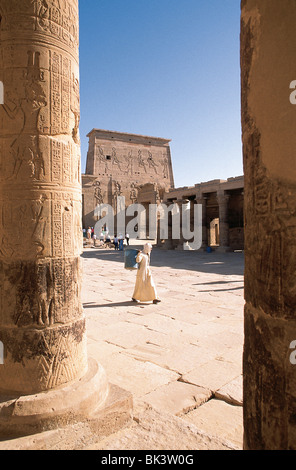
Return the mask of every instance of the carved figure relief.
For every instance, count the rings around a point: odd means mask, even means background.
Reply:
[[[157,183],[154,183],[154,189],[156,202],[160,201],[160,193],[159,188]]]
[[[25,258],[39,257],[43,255],[44,249],[44,241],[47,224],[48,213],[45,213],[45,203],[47,199],[46,195],[41,195],[39,199],[33,200],[18,201],[6,204],[2,206],[1,215],[2,226],[0,228],[2,235],[2,241],[0,249],[0,256],[12,258],[18,255],[20,250]]]
[[[94,196],[96,201],[96,205],[103,204],[103,199],[101,186],[99,181],[96,181],[94,184]]]
[[[18,98],[12,98],[8,94],[8,100],[3,106],[5,113],[11,120],[15,120],[20,115],[22,120],[20,133],[12,142],[10,146],[10,153],[14,162],[11,175],[7,175],[7,179],[16,179],[19,177],[29,177],[38,180],[45,176],[45,171],[43,155],[40,149],[39,141],[38,122],[41,109],[47,105],[45,93],[42,85],[43,79],[43,74],[40,69],[39,64],[39,53],[37,52],[28,51],[28,60],[23,91],[18,91]]]
[[[147,160],[149,168],[149,169],[153,169],[157,175],[157,168],[158,166],[154,160],[151,152],[149,150],[148,152],[148,156]]]
[[[133,204],[135,204],[137,201],[138,193],[138,189],[135,184],[136,183],[132,183],[131,185],[130,198]]]
[[[121,167],[121,163],[117,156],[116,151],[116,150],[113,146],[112,151],[112,165],[117,165],[120,170],[121,171],[122,171]]]
[[[129,151],[127,158],[126,156],[125,158],[127,162],[127,167],[125,172],[128,176],[128,174],[132,175],[133,173],[133,162],[132,151]]]
[[[105,174],[109,172],[108,161],[101,146],[98,146],[98,154],[96,155],[99,160],[100,163],[102,167],[104,167]]]
[[[142,151],[140,150],[138,150],[138,164],[139,168],[143,168],[145,172],[146,174],[147,172],[146,165],[144,160],[142,156]]]
[[[114,182],[115,189],[114,192],[114,197],[116,197],[121,196],[122,192],[121,190],[121,186],[119,182],[115,181],[117,182]]]
[[[74,127],[72,131],[72,135],[74,142],[78,145],[80,145],[79,129],[80,119],[80,101],[79,82],[77,78],[72,73],[72,91],[71,110],[74,116]]]
[[[168,178],[169,177],[169,173],[168,160],[166,156],[162,162],[163,166],[163,176],[164,178]]]

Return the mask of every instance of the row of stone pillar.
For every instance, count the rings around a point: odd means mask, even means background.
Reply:
[[[228,194],[224,191],[217,192],[217,200],[219,208],[219,237],[220,243],[217,250],[223,252],[230,251],[229,242],[229,236],[228,203],[230,198],[230,194]],[[205,250],[208,246],[207,210],[207,201],[208,199],[206,194],[198,193],[192,202],[185,198],[174,201],[178,206],[180,214],[180,221],[182,221],[182,211],[187,204],[192,203],[201,205],[202,209],[202,219],[201,223],[202,227],[202,241],[200,250]],[[183,249],[183,246],[186,241],[182,235],[182,229],[179,240],[173,240],[169,236],[169,240],[165,242],[164,247],[167,248]],[[174,202],[166,202],[168,208]]]

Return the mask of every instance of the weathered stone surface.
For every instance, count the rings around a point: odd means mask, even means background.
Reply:
[[[155,390],[143,396],[143,400],[157,410],[178,416],[180,416],[199,406],[210,398],[212,394],[211,391],[206,389],[178,381],[174,381]]]
[[[243,403],[243,379],[242,375],[241,375],[228,383],[215,392],[215,398],[221,399],[230,404],[237,405],[242,405]]]
[[[132,416],[133,402],[131,394],[114,385],[109,384],[109,393],[103,407],[92,411],[90,415],[84,414],[80,414],[79,422],[73,420],[71,424],[62,426],[57,429],[49,430],[28,436],[21,437],[0,442],[0,450],[83,450],[87,447],[102,440],[107,436],[111,435],[132,424]],[[77,418],[77,409],[72,409]]]
[[[105,439],[100,442],[89,447],[89,449],[100,450],[152,450],[239,450],[240,446],[226,439],[216,437],[200,429],[194,424],[167,413],[160,412],[145,404],[136,402],[134,414],[134,424],[130,427],[123,430],[116,434]]]
[[[139,397],[144,395],[167,383],[178,379],[179,375],[173,371],[167,370],[149,362],[144,362],[135,360],[123,354],[114,354],[105,358],[101,357],[101,363],[107,371],[107,376],[110,382],[132,392],[135,397]]]
[[[0,406],[0,437],[5,439],[28,435],[77,423],[82,422],[86,419],[97,409],[104,406],[109,392],[109,387],[104,369],[96,362],[96,361],[90,359],[87,374],[80,380],[65,386],[45,392],[37,394],[13,397],[1,397]]]
[[[78,129],[80,108],[79,103],[78,0],[47,1],[39,8],[36,2],[25,0],[1,0],[0,7],[1,24],[0,37],[0,79],[4,84],[4,105],[0,107],[0,165],[1,169],[0,274],[1,287],[0,306],[0,339],[4,345],[4,366],[0,368],[0,390],[31,394],[53,388],[85,375],[87,368],[85,323],[80,296],[81,272],[80,256],[82,247],[81,232],[81,201],[80,146]]]
[[[108,204],[117,210],[117,196],[125,196],[126,206],[137,203],[144,204],[150,203],[155,204],[163,198],[164,191],[168,190],[174,186],[173,170],[172,166],[169,139],[145,136],[97,129],[93,129],[88,135],[89,139],[89,146],[86,165],[86,171],[82,178],[84,202],[84,210],[83,219],[84,227],[94,226],[96,219],[94,211],[97,204]]]
[[[236,362],[236,363],[225,362],[225,361],[216,359],[205,363],[196,368],[190,372],[182,376],[182,380],[187,383],[194,384],[198,386],[207,388],[213,392],[215,392],[223,387],[223,386],[237,377],[241,370],[241,364]]]
[[[4,349],[4,363],[0,367],[0,437],[4,439],[36,433],[81,422],[86,423],[93,412],[92,429],[109,426],[109,434],[121,422],[120,413],[109,413],[107,404],[109,389],[105,372],[98,362],[88,359],[85,317],[81,302],[82,201],[81,190],[79,125],[80,112],[79,99],[78,0],[50,0],[38,2],[29,0],[0,0],[0,79],[5,88],[4,104],[0,106],[0,241],[0,342]],[[119,402],[125,410],[124,414],[130,416],[132,404],[128,393]]]
[[[241,406],[233,406],[222,401],[214,399],[211,400],[185,415],[184,415],[183,419],[195,425],[200,430],[214,437],[219,437],[219,439],[228,441],[239,448],[242,448],[243,442],[243,411]]]
[[[164,415],[157,402],[165,407],[169,405],[170,400],[165,401],[165,393],[172,391],[167,397],[172,397],[172,412],[181,412],[179,419],[183,420],[186,415],[181,410],[193,406],[200,407],[198,394],[195,404],[184,390],[191,390],[191,384],[180,381],[186,374],[203,366],[203,379],[208,384],[200,388],[209,390],[209,383],[215,391],[242,374],[243,327],[243,288],[233,291],[233,287],[243,286],[243,253],[211,253],[211,257],[206,253],[187,253],[183,251],[175,252],[154,248],[152,259],[153,277],[160,288],[162,302],[158,305],[138,305],[130,301],[130,292],[134,286],[135,277],[133,273],[123,271],[123,256],[110,250],[85,250],[83,257],[85,264],[83,290],[83,301],[87,318],[89,351],[102,363],[111,383],[115,383],[131,391],[136,401],[143,403],[150,397],[154,400],[143,416],[130,427],[100,443],[98,448],[107,449],[150,448],[178,449],[187,444],[189,448],[197,449],[201,446],[199,428],[194,426],[195,439],[187,427],[184,436],[180,422],[173,432],[174,414],[167,411]],[[180,402],[174,405],[174,386],[178,387]],[[225,448],[222,444],[223,428],[221,423],[218,447]],[[213,446],[215,440],[209,431],[207,446]],[[212,397],[211,390],[201,399]],[[135,420],[139,414],[135,408]],[[156,430],[159,434],[159,442],[156,437]],[[157,371],[157,376],[149,375]],[[200,390],[196,384],[194,390]],[[217,367],[211,365],[212,360]]]
[[[296,282],[295,278],[296,260],[296,226],[295,205],[296,201],[295,130],[296,120],[295,107],[290,101],[290,82],[295,79],[293,64],[296,42],[295,31],[296,9],[294,3],[289,1],[280,3],[275,0],[243,0],[242,5],[241,26],[242,102],[242,126],[245,181],[245,296],[244,405],[245,449],[295,449],[295,370],[289,359],[289,345],[296,337],[295,306]]]

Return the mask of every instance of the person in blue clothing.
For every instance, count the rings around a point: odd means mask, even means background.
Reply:
[[[118,250],[118,239],[117,235],[115,235],[113,241],[113,245],[114,243],[115,250]]]

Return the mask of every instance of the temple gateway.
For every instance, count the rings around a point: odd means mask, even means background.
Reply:
[[[221,180],[214,180],[197,184],[191,187],[175,188],[172,162],[169,139],[97,129],[93,129],[88,135],[89,143],[85,173],[82,177],[83,219],[84,228],[93,227],[98,219],[95,209],[98,204],[108,204],[117,212],[117,196],[124,196],[126,207],[134,203],[142,204],[145,208],[147,216],[147,233],[139,233],[138,238],[145,238],[149,236],[148,229],[148,212],[149,204],[158,204],[163,203],[169,206],[176,202],[181,208],[182,204],[189,203],[191,213],[193,218],[195,204],[202,204],[202,220],[203,232],[201,250],[209,247],[223,251],[243,250],[244,244],[243,215],[243,196],[244,180],[243,176]],[[158,238],[158,245],[168,249],[179,249],[183,247],[183,239],[174,240],[170,238],[162,241],[159,233]],[[127,224],[130,218],[126,218]]]

